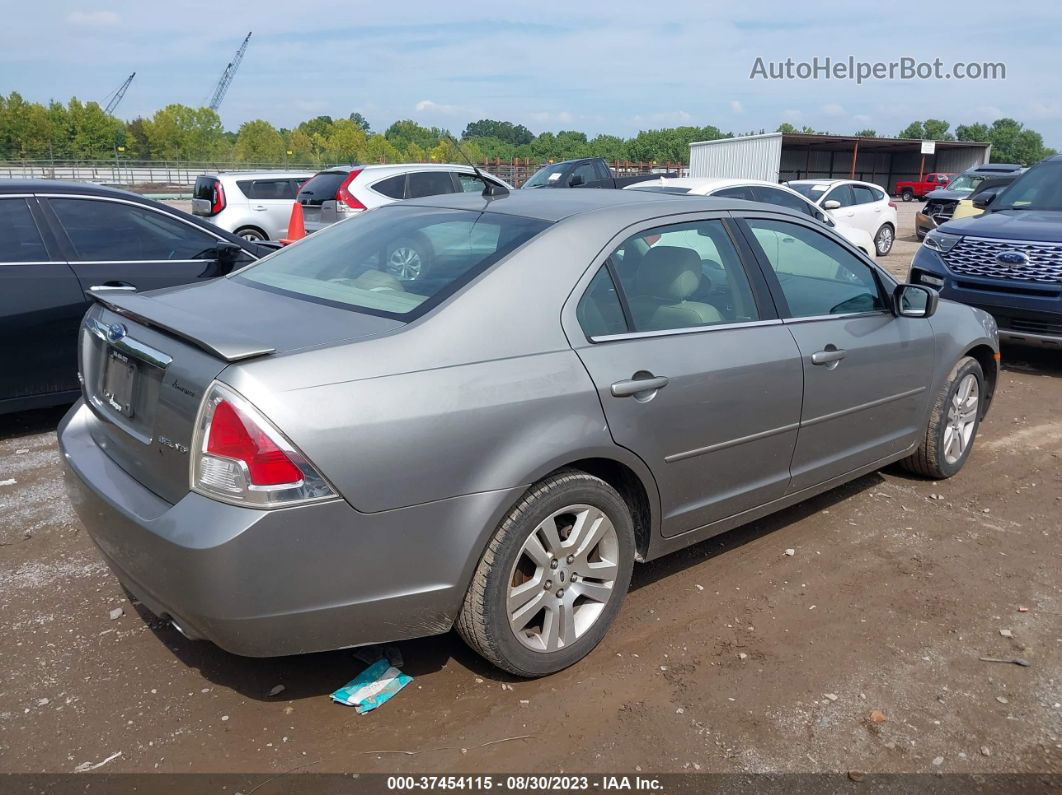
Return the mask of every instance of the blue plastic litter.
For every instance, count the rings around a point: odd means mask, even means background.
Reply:
[[[408,676],[392,665],[385,657],[371,665],[355,678],[331,694],[331,700],[354,707],[359,714],[364,714],[377,708],[391,698],[412,681],[412,677]]]

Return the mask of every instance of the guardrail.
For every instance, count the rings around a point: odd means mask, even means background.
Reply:
[[[136,161],[118,160],[56,161],[27,160],[17,161],[0,161],[0,179],[48,179],[91,182],[125,187],[190,190],[197,176],[228,171],[303,171],[312,173],[322,169],[321,165],[305,163],[236,163],[201,161]],[[476,165],[518,187],[545,163],[527,158],[517,158],[510,160],[488,159]],[[615,161],[609,164],[617,176],[679,172],[685,170],[685,164],[679,162]]]

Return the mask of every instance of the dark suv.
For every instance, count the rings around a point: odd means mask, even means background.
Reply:
[[[928,233],[913,261],[908,281],[937,288],[943,297],[979,307],[997,318],[1000,339],[1062,349],[1062,155],[1056,155],[1034,166],[1005,189],[982,191],[974,205],[985,209],[984,215],[951,221]]]
[[[917,236],[920,241],[931,230],[950,220],[958,203],[980,189],[986,179],[999,180],[999,186],[1008,184],[1017,178],[1025,170],[1019,165],[1013,164],[989,163],[968,169],[957,176],[945,187],[934,190],[926,194],[926,203],[916,215],[915,223]]]

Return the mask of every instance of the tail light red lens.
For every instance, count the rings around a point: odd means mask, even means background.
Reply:
[[[352,210],[364,210],[368,208],[356,198],[349,190],[350,185],[362,171],[362,169],[356,169],[351,171],[341,184],[337,190],[336,198],[339,203]]]
[[[215,408],[211,423],[205,453],[243,462],[247,468],[250,484],[257,486],[272,486],[298,483],[303,479],[299,469],[277,445],[259,428],[247,418],[242,416],[229,402],[222,400]]]
[[[321,474],[293,444],[252,404],[229,387],[216,382],[209,387],[200,407],[194,434],[190,486],[196,492],[220,501],[260,508],[274,508],[333,498],[337,495]]]
[[[897,209],[897,205],[892,201],[888,201],[888,206],[893,209]]]
[[[226,208],[226,200],[223,186],[217,179],[213,184],[212,188],[211,209],[211,214],[216,215]]]

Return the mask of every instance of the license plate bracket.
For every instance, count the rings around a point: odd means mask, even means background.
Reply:
[[[136,383],[137,367],[134,361],[130,357],[110,347],[104,369],[102,389],[102,397],[106,403],[125,417],[132,417]]]

